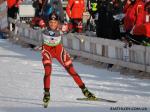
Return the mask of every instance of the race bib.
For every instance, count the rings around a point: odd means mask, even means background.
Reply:
[[[54,46],[58,45],[61,41],[61,36],[54,37],[56,36],[51,36],[43,34],[43,38],[44,44],[48,45],[49,46]]]

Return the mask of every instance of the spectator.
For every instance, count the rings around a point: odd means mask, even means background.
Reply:
[[[44,8],[44,17],[45,15],[47,20],[49,15],[49,14],[53,12],[56,12],[57,14],[58,16],[59,14],[60,22],[64,22],[64,10],[63,9],[61,0],[50,0],[50,4],[49,2]]]
[[[48,21],[46,20],[48,20],[48,16],[54,11],[59,15],[61,23],[62,22],[64,21],[64,15],[61,1],[59,0],[37,0],[39,1],[34,1],[33,3],[33,7],[35,7],[36,11],[35,16],[32,21],[32,24],[31,25],[35,27],[33,28],[38,27],[44,28]]]
[[[71,21],[71,22],[73,26],[73,31],[71,32],[78,32],[79,33],[83,31],[82,18],[83,20],[83,13],[85,9],[84,2],[84,0],[68,0],[68,3],[66,8],[66,12]]]
[[[145,14],[145,21],[146,23],[150,23],[150,0],[145,0],[145,8],[144,6]]]
[[[35,17],[39,17],[40,15],[41,10],[44,2],[46,0],[33,0],[33,6],[35,9]]]
[[[134,39],[134,43],[139,44],[143,41],[144,37],[135,35],[130,35],[131,30],[137,25],[139,25],[143,24],[145,19],[144,20],[145,15],[144,10],[144,4],[143,0],[127,0],[126,4],[123,11],[124,11],[125,15],[124,21],[124,25],[127,36],[125,37],[129,37],[126,39],[130,38],[128,39],[132,38],[133,41]]]
[[[87,7],[89,14],[90,12],[90,17],[87,22],[87,26],[88,30],[95,31],[96,29],[96,23],[98,19],[98,0],[87,0]]]
[[[123,13],[123,10],[124,0],[112,0],[113,8],[113,13],[114,15],[118,14]]]
[[[121,39],[122,36],[124,36],[123,21],[123,7],[124,1],[118,0],[112,0],[112,5],[113,19],[114,17],[112,32],[113,32],[112,35],[113,37],[111,38],[116,39]],[[115,17],[116,15],[116,19]]]
[[[10,17],[16,19],[17,18],[17,14],[19,11],[19,4],[20,4],[24,1],[22,0],[7,0],[8,8],[8,17]]]
[[[15,19],[17,19],[17,15],[19,12],[19,5],[24,1],[22,0],[7,0],[8,10],[7,15],[8,13],[8,17]],[[12,26],[14,30],[15,25],[13,23]]]
[[[87,0],[87,7],[88,11],[93,18],[94,20],[98,15],[98,0]]]
[[[143,24],[139,24],[135,25],[134,29],[133,30],[134,39],[135,39],[141,42],[145,45],[149,45],[150,41],[150,1],[149,0],[145,0],[144,13],[144,23]]]
[[[123,10],[125,14],[124,23],[125,28],[126,32],[127,32],[129,33],[136,23],[136,25],[138,25],[143,23],[144,21],[144,4],[143,0],[127,0],[127,2]]]
[[[104,0],[106,1],[99,1],[99,9],[98,11],[99,15],[96,27],[96,33],[98,37],[107,38],[111,38],[112,40],[113,36],[113,23],[114,21],[113,16],[113,12],[112,7],[113,9],[113,4],[108,0]]]
[[[41,28],[45,28],[46,26],[46,25],[43,19],[45,18],[42,16],[43,10],[42,12],[44,4],[47,4],[44,2],[48,2],[45,0],[36,0],[34,1],[33,2],[33,6],[35,9],[35,17],[32,19],[31,24],[31,28],[32,26],[35,30],[36,29],[40,27]]]

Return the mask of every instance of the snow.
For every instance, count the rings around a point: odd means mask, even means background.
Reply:
[[[74,62],[74,66],[77,71],[78,72],[88,88],[99,97],[101,97],[119,101],[116,103],[100,102],[78,101],[75,99],[78,98],[83,97],[81,90],[77,86],[72,79],[61,66],[56,60],[53,60],[53,67],[51,83],[51,101],[48,108],[44,109],[42,105],[43,91],[43,76],[44,72],[43,67],[41,61],[41,57],[40,52],[30,50],[29,48],[23,48],[19,45],[16,45],[7,41],[7,40],[0,39],[0,112],[112,112],[123,112],[120,110],[111,110],[112,108],[116,109],[125,108],[129,108],[127,112],[150,111],[150,80],[142,79],[138,79],[131,76],[126,76],[122,75],[118,72],[112,72],[105,69],[100,68],[89,65],[82,64],[81,62]],[[134,108],[139,108],[142,110],[137,110]]]

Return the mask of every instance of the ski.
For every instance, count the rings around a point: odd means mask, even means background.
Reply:
[[[128,41],[131,41],[136,44],[143,45],[143,43],[136,40],[132,38],[128,35],[126,35],[126,38],[130,40]]]
[[[44,94],[43,100],[43,104],[44,108],[47,108],[50,100],[50,95],[49,91],[45,91]]]
[[[95,99],[87,98],[77,98],[77,100],[86,101],[98,101],[103,102],[116,103],[118,101],[112,100],[101,98],[93,98]]]
[[[133,45],[134,44],[146,46],[150,46],[149,41],[146,37],[142,42],[141,42],[131,37],[129,36],[131,35],[126,35],[126,37],[131,44],[131,41]]]

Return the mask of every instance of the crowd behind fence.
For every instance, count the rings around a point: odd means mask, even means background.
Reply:
[[[85,58],[91,59],[97,61],[120,66],[125,67],[132,69],[148,72],[150,72],[150,48],[145,46],[135,45],[134,45],[130,47],[124,47],[124,43],[120,41],[116,40],[112,40],[100,38],[94,37],[96,38],[92,38],[88,36],[77,34],[70,33],[65,35],[64,36],[62,39],[63,43],[66,48],[71,54],[81,56]],[[19,38],[21,40],[29,44],[40,46],[42,41],[42,31],[38,30],[35,30],[31,28],[26,24],[25,24],[17,22],[15,23],[18,28],[18,31],[16,35],[13,35]],[[9,19],[9,23],[16,22],[11,19]],[[84,41],[81,42],[80,38],[82,38]]]

